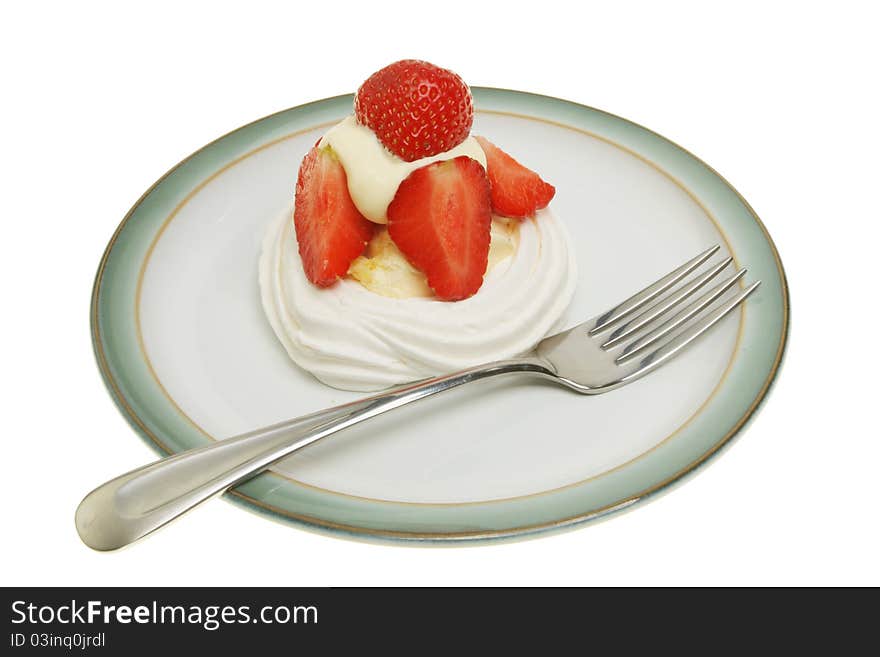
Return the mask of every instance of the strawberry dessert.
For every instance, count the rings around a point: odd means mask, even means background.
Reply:
[[[354,112],[324,134],[306,154],[299,167],[292,210],[288,207],[267,231],[260,263],[260,284],[263,307],[273,329],[293,360],[325,383],[345,390],[374,390],[524,353],[557,326],[573,294],[576,274],[565,228],[547,208],[556,189],[484,136],[471,136],[475,110],[470,89],[457,74],[419,60],[402,60],[375,73],[362,84],[354,99]]]

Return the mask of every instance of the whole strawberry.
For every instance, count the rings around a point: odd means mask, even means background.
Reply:
[[[463,142],[469,134],[473,121],[473,101],[469,88],[456,73],[419,60],[401,60],[382,69],[368,78],[357,91],[354,108],[357,121],[372,130],[380,141],[393,153],[408,162],[447,151]]]

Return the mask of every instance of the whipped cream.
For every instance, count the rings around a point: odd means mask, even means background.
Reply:
[[[376,294],[348,277],[329,288],[317,288],[306,279],[299,256],[290,206],[267,229],[259,265],[259,281],[263,308],[272,328],[293,361],[331,387],[368,392],[526,353],[542,338],[561,327],[561,318],[572,298],[577,277],[575,262],[566,229],[549,210],[540,210],[534,219],[524,221],[519,230],[519,243],[513,254],[494,265],[477,294],[463,301],[447,302],[425,297],[392,298]]]
[[[472,136],[449,151],[410,162],[406,162],[386,149],[372,130],[357,123],[356,118],[351,115],[329,130],[320,141],[321,146],[330,145],[346,171],[348,189],[353,202],[360,212],[369,220],[381,224],[387,224],[387,209],[394,197],[401,182],[416,169],[439,160],[448,160],[463,155],[476,159],[485,169],[487,160],[478,142]]]

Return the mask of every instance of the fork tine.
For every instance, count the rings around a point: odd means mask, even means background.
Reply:
[[[590,335],[595,335],[651,301],[664,292],[669,289],[705,262],[720,249],[720,245],[716,245],[692,259],[625,301],[609,310],[597,319],[594,326],[590,331]]]
[[[600,346],[606,350],[618,344],[678,305],[683,301],[701,289],[720,273],[734,260],[729,257],[691,282],[674,292],[664,299],[641,314],[614,329],[606,342]]]
[[[641,375],[657,367],[680,351],[711,328],[725,316],[733,310],[753,292],[759,287],[761,281],[757,281],[739,294],[708,314],[697,323],[678,334],[659,348],[646,356],[640,361],[638,367],[632,374],[628,375],[627,379],[636,375]],[[620,362],[620,356],[615,362]]]
[[[661,339],[682,326],[707,308],[745,275],[747,269],[741,269],[734,275],[717,285],[670,318],[662,322],[628,344],[620,354],[616,362],[622,364],[630,360]]]

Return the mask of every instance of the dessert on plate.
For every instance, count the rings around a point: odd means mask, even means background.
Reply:
[[[548,208],[556,189],[484,136],[471,135],[474,113],[471,91],[457,74],[419,60],[402,60],[373,73],[357,90],[353,113],[326,132],[303,158],[298,173],[293,203],[270,225],[264,240],[259,277],[263,307],[272,328],[293,361],[330,386],[350,390],[374,390],[522,354],[556,328],[573,295],[577,271],[565,228]]]

